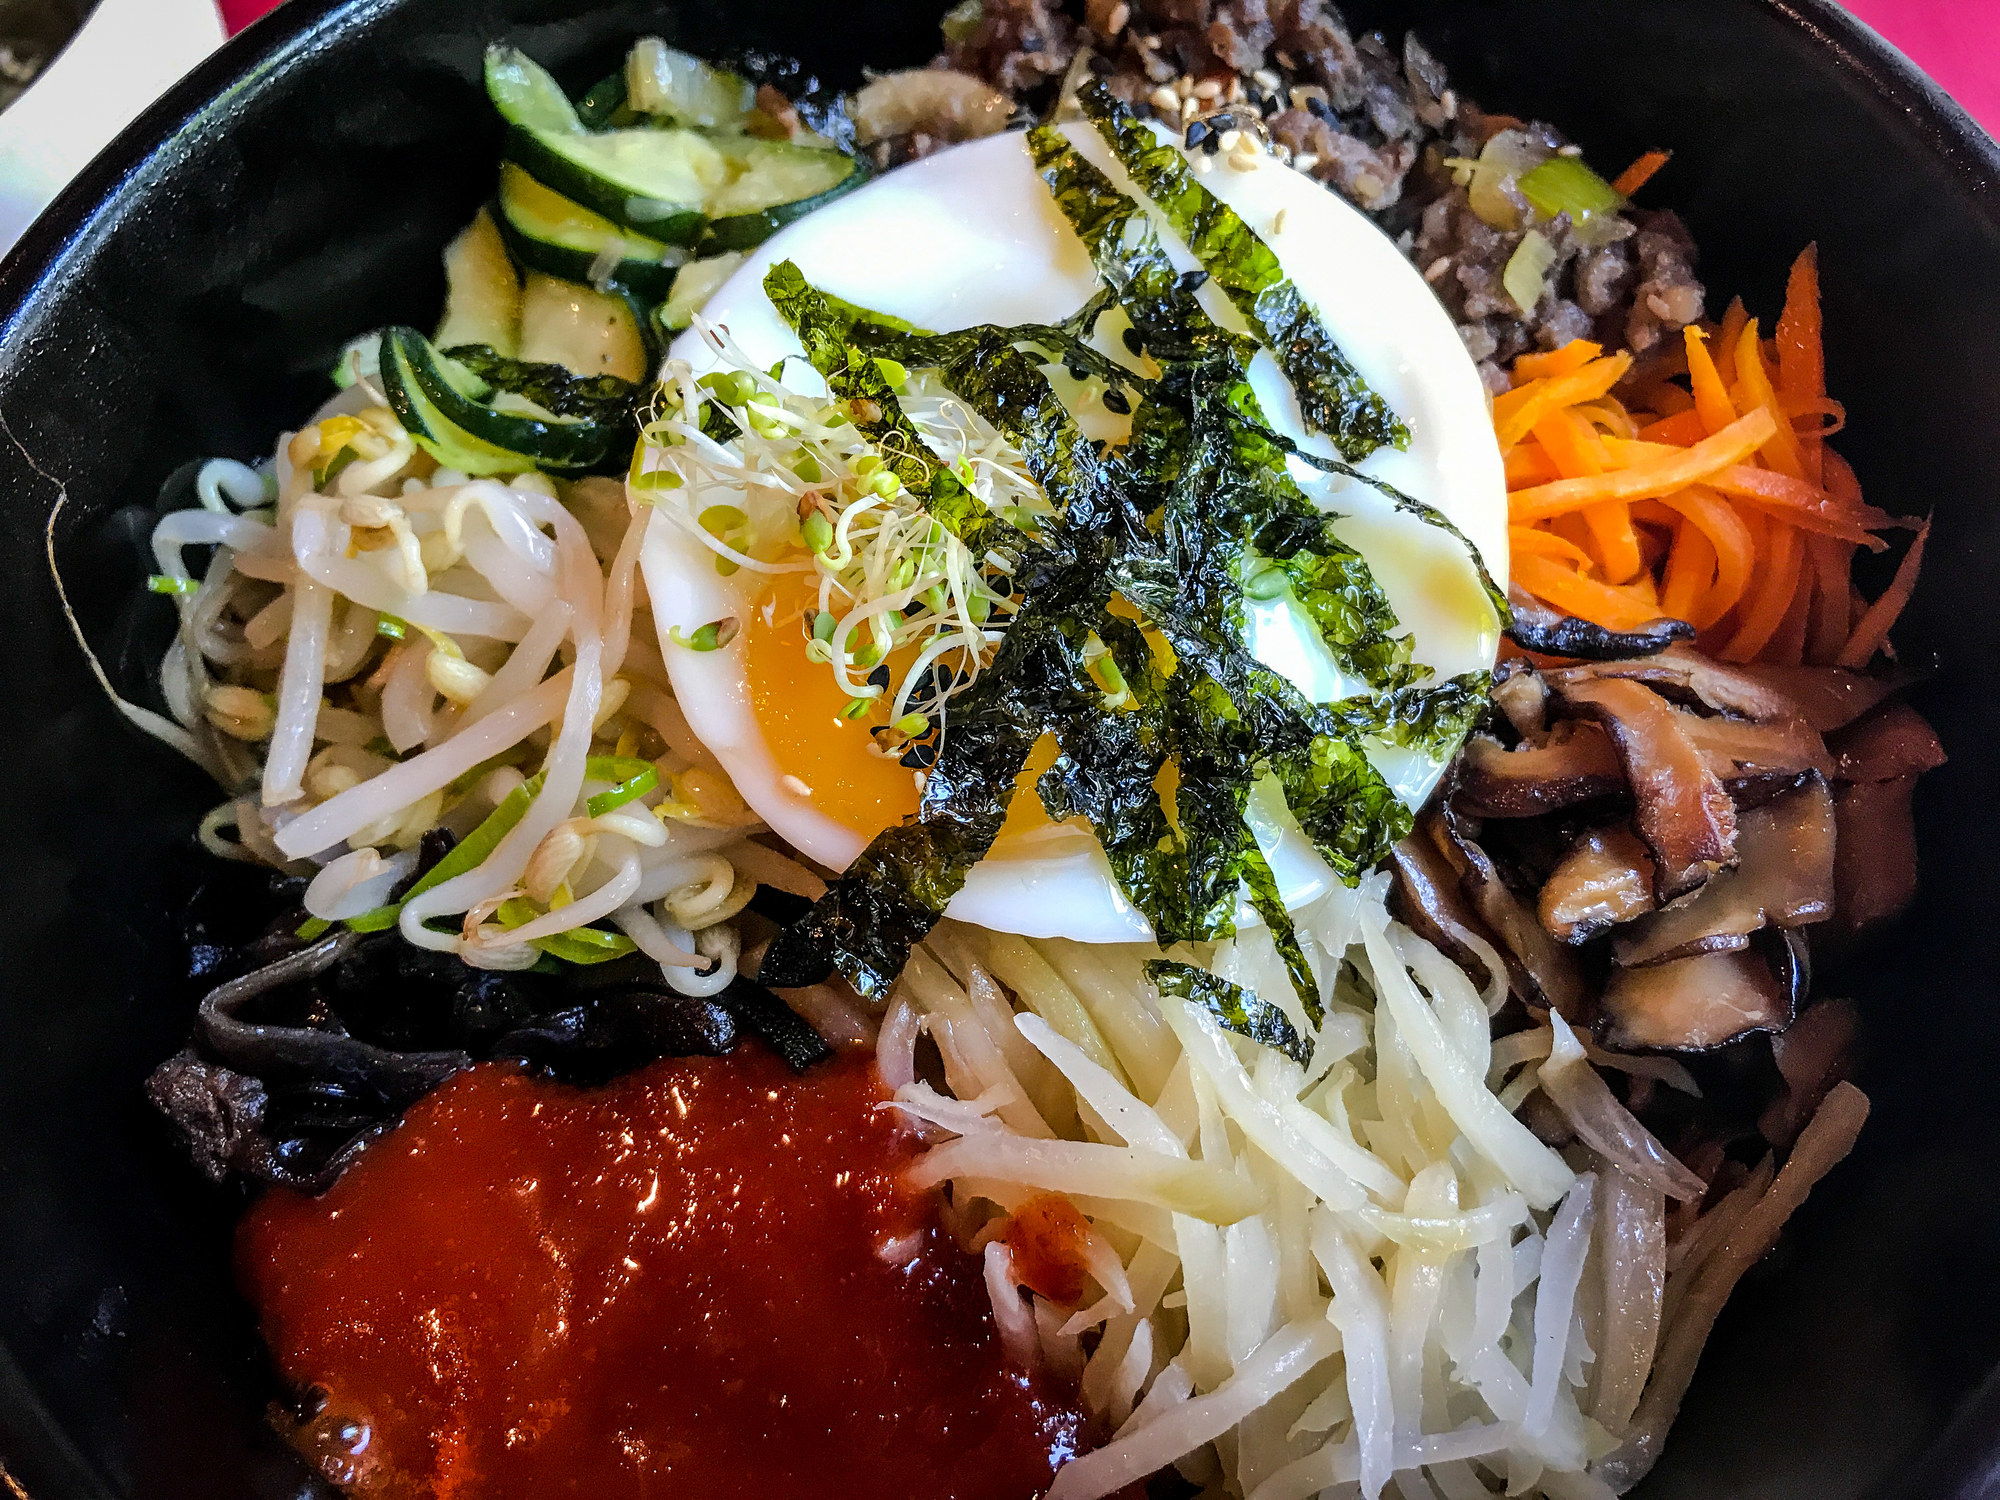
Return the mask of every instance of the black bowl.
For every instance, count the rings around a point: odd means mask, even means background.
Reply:
[[[16,1496],[276,1497],[318,1489],[260,1421],[270,1377],[229,1277],[228,1233],[239,1203],[200,1184],[140,1100],[140,1079],[186,1035],[191,1002],[168,974],[166,893],[195,818],[215,797],[198,774],[120,722],[90,678],[51,586],[45,529],[91,639],[129,644],[111,670],[138,675],[135,580],[146,571],[138,514],[176,467],[200,455],[256,456],[318,400],[331,356],[357,329],[427,319],[442,292],[437,250],[487,190],[498,132],[475,84],[485,42],[512,39],[579,86],[607,71],[632,35],[663,31],[697,51],[756,45],[790,52],[836,83],[929,55],[940,0],[856,0],[834,22],[802,0],[666,5],[630,0],[292,0],[152,108],[41,220],[0,272],[0,674],[0,1450]],[[2000,843],[2000,695],[1981,685],[2000,660],[2000,614],[1988,581],[2000,544],[2000,149],[1898,56],[1824,0],[1355,0],[1349,17],[1363,27],[1415,25],[1487,107],[1557,121],[1607,163],[1662,145],[1677,153],[1654,191],[1686,214],[1705,250],[1709,286],[1774,310],[1791,257],[1816,238],[1825,274],[1832,386],[1852,415],[1843,443],[1879,505],[1938,518],[1922,585],[1898,640],[1934,673],[1916,694],[1954,757],[1919,792],[1924,892],[1908,916],[1822,986],[1857,996],[1869,1021],[1863,1082],[1878,1107],[1857,1154],[1814,1195],[1773,1263],[1750,1278],[1720,1323],[1665,1459],[1644,1495],[1799,1499],[2000,1494],[2000,1385],[1976,1395],[2000,1354],[2000,947],[1994,848]]]

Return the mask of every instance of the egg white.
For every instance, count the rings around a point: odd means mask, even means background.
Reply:
[[[1061,320],[1084,302],[1098,285],[1089,258],[1035,172],[1023,137],[1011,132],[953,148],[892,172],[783,231],[754,253],[703,309],[761,367],[802,350],[761,289],[770,265],[790,258],[812,282],[848,300],[934,329]],[[1267,156],[1246,171],[1221,160],[1201,179],[1267,242],[1367,381],[1411,427],[1410,448],[1377,452],[1361,468],[1442,510],[1479,548],[1492,575],[1505,582],[1506,490],[1483,387],[1448,315],[1395,246],[1344,200]],[[673,647],[664,634],[746,609],[761,582],[751,574],[719,577],[710,552],[665,516],[654,517],[641,560],[674,689],[693,730],[728,770],[749,805],[777,832],[827,867],[842,869],[865,847],[864,835],[822,813],[764,743],[745,673],[745,642],[704,654]],[[1374,489],[1293,463],[1300,485],[1340,516],[1335,531],[1364,554],[1422,661],[1443,677],[1492,667],[1498,628],[1458,544],[1437,528],[1400,513]],[[999,930],[1096,942],[1145,940],[1151,929],[1118,888],[1097,840],[1076,828],[1058,827],[1000,841],[949,905],[950,916]],[[1252,606],[1252,650],[1314,701],[1328,702],[1365,688],[1344,677],[1302,613],[1284,602]],[[1290,907],[1321,895],[1335,878],[1276,798],[1254,797],[1250,817]],[[1267,350],[1258,352],[1250,379],[1274,426],[1305,447],[1332,456],[1330,443],[1303,430],[1295,397]],[[1370,757],[1412,807],[1429,794],[1444,766],[1418,754],[1382,748]],[[1077,123],[1065,132],[1124,191],[1143,200],[1093,130]],[[700,373],[716,363],[710,346],[688,333],[671,350]],[[1210,315],[1238,330],[1243,321],[1212,284],[1201,293]],[[1160,221],[1161,237],[1178,266],[1192,270],[1195,259]]]

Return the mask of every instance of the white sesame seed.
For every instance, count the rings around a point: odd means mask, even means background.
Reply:
[[[1232,169],[1241,172],[1252,170],[1257,164],[1259,155],[1253,148],[1248,150],[1241,149],[1228,153],[1228,160]]]
[[[1107,23],[1109,35],[1116,37],[1124,30],[1130,19],[1130,5],[1121,0],[1110,12]]]
[[[780,777],[780,784],[784,789],[801,798],[811,798],[813,794],[813,789],[798,777],[790,774]]]
[[[1271,226],[1271,233],[1275,236],[1282,233],[1289,209],[1281,208],[1274,217]]]
[[[1274,93],[1281,87],[1281,80],[1277,74],[1267,69],[1257,69],[1252,76],[1256,83],[1267,93]]]
[[[1449,255],[1439,257],[1424,270],[1423,277],[1427,283],[1434,283],[1440,279],[1450,267],[1451,263]]]
[[[1174,87],[1180,99],[1187,99],[1193,91],[1193,80],[1183,73],[1175,82]]]
[[[1155,89],[1149,97],[1149,102],[1160,112],[1179,112],[1180,100],[1171,87],[1163,86]]]
[[[1228,92],[1228,101],[1233,104],[1242,102],[1246,98],[1241,76],[1233,76],[1230,81]]]
[[[1443,93],[1439,102],[1446,118],[1450,119],[1456,116],[1458,109],[1458,101],[1454,90],[1448,88]]]
[[[1219,98],[1222,92],[1222,86],[1219,81],[1212,79],[1204,79],[1192,87],[1194,96],[1208,102],[1212,102]]]
[[[1557,154],[1566,157],[1580,157],[1583,153],[1582,146],[1574,144],[1568,144],[1559,148]]]
[[[1206,153],[1198,153],[1193,158],[1193,167],[1197,174],[1206,175],[1212,170],[1214,163],[1214,158]]]
[[[1190,122],[1199,115],[1201,108],[1201,101],[1193,98],[1188,98],[1181,103],[1180,112],[1183,122]]]
[[[1281,50],[1275,53],[1275,59],[1282,69],[1288,72],[1295,70],[1295,62],[1288,52]]]
[[[1366,201],[1372,201],[1381,195],[1384,190],[1385,185],[1380,178],[1371,173],[1364,172],[1356,176],[1354,183],[1355,191]]]
[[[1223,130],[1218,141],[1218,148],[1226,151],[1235,149],[1244,139],[1241,129],[1233,128]]]
[[[1292,163],[1295,169],[1301,172],[1309,172],[1319,164],[1320,158],[1316,153],[1308,152],[1301,152],[1294,157]]]

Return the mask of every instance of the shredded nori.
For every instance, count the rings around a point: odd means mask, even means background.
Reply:
[[[1084,113],[1135,181],[1156,204],[1202,266],[1269,347],[1294,388],[1308,427],[1326,434],[1347,460],[1360,461],[1381,446],[1408,447],[1410,431],[1379,395],[1370,388],[1296,285],[1285,276],[1274,253],[1241,217],[1202,186],[1178,147],[1162,140],[1113,97],[1102,80],[1092,78],[1076,95]]]
[[[1430,686],[1370,569],[1290,476],[1291,446],[1271,433],[1247,379],[1255,342],[1216,325],[1168,259],[1143,212],[1050,130],[1030,133],[1035,164],[1097,265],[1104,288],[1064,323],[927,332],[819,292],[788,262],[772,268],[765,286],[834,396],[927,510],[978,554],[999,551],[1013,569],[1017,606],[992,661],[957,695],[916,815],[879,836],[816,904],[771,944],[759,978],[790,986],[839,970],[866,995],[884,995],[997,836],[1035,742],[1051,734],[1058,754],[1035,788],[1051,818],[1088,821],[1118,881],[1164,946],[1230,937],[1242,900],[1269,926],[1309,1023],[1323,1019],[1318,985],[1246,812],[1253,787],[1269,778],[1330,867],[1352,883],[1411,829],[1412,817],[1365,756],[1365,738],[1441,751],[1475,711],[1473,678]],[[1013,443],[1052,507],[1028,532],[993,514],[923,444],[882,367],[926,370]],[[1376,693],[1330,706],[1313,704],[1247,649],[1245,591],[1253,580],[1277,579],[1307,613],[1338,662]],[[1235,1030],[1302,1058],[1306,1045],[1282,1010],[1195,967],[1163,961],[1150,971],[1164,991],[1203,1005]],[[1088,441],[1045,373],[1057,367],[1102,380],[1132,408],[1131,437],[1117,448]],[[1081,343],[1113,309],[1131,320],[1127,346],[1160,366],[1157,377],[1142,376]]]
[[[445,357],[455,361],[491,387],[529,399],[554,416],[591,419],[612,424],[630,421],[637,408],[640,386],[616,376],[582,376],[559,364],[528,362],[502,356],[486,345],[465,345],[442,351]]]

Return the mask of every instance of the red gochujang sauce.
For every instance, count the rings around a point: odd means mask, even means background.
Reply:
[[[909,1158],[871,1064],[847,1058],[796,1077],[765,1049],[748,1043],[726,1058],[667,1059],[600,1090],[573,1090],[491,1064],[462,1073],[419,1103],[320,1199],[272,1190],[249,1214],[238,1237],[239,1273],[283,1376],[326,1397],[296,1440],[332,1479],[384,1500],[603,1497],[1028,1500],[1076,1448],[1081,1422],[1072,1402],[1005,1364],[976,1262],[936,1229],[930,1207],[899,1182]]]

